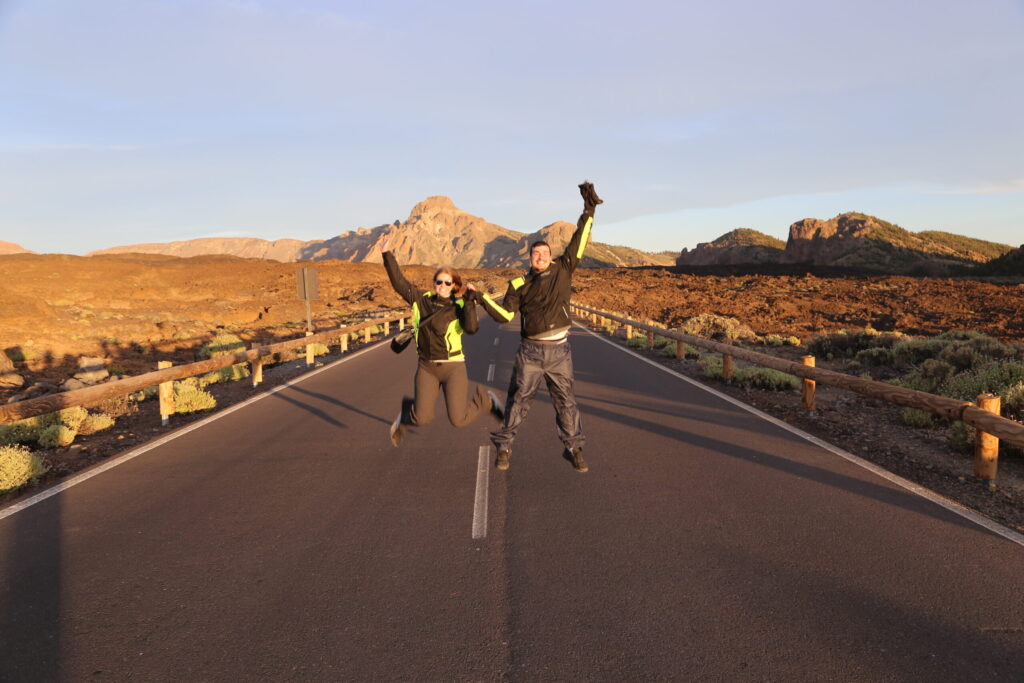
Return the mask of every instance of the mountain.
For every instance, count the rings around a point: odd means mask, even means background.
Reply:
[[[691,252],[685,247],[676,259],[676,264],[681,266],[700,265],[718,265],[780,263],[786,245],[784,241],[754,230],[743,228],[739,228],[723,235],[711,242],[699,243]]]
[[[955,267],[986,262],[996,255],[1009,251],[1013,247],[941,232],[928,232],[914,233],[881,219],[861,213],[848,212],[826,221],[812,218],[804,219],[791,225],[783,259],[783,263],[802,263],[874,270],[890,273],[943,273]]]
[[[23,253],[27,253],[31,254],[36,253],[21,247],[21,246],[10,242],[0,241],[0,255],[6,255]]]
[[[380,247],[385,236],[391,232],[391,248],[401,264],[447,265],[457,268],[524,267],[528,264],[529,245],[536,240],[549,241],[556,255],[562,251],[576,225],[557,221],[529,235],[502,227],[461,210],[446,196],[432,196],[415,205],[405,222],[347,231],[329,239],[304,242],[286,239],[271,241],[252,238],[209,238],[159,244],[137,244],[90,252],[87,256],[124,253],[142,253],[188,256],[207,254],[223,254],[276,260],[284,262],[331,259],[381,263]],[[634,249],[592,242],[588,245],[582,264],[587,267],[672,265],[672,257],[667,254],[651,254]]]
[[[979,266],[971,272],[978,274],[987,275],[1003,275],[1024,276],[1024,244],[1018,248],[1013,249],[990,261]]]

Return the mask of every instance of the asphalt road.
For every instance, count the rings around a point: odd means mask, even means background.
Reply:
[[[402,395],[410,392],[416,357],[377,345],[193,430],[0,521],[0,680],[850,680],[1024,680],[1024,547],[586,333],[575,329],[572,340],[590,473],[578,473],[563,459],[547,394],[538,395],[505,473],[492,469],[488,418],[456,431],[443,416],[410,434],[397,450],[386,436]],[[470,378],[505,391],[518,341],[517,328],[486,323],[468,343]]]

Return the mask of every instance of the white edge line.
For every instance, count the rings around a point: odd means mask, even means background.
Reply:
[[[494,378],[495,370],[495,364],[491,363],[488,368],[487,377],[486,382],[492,382]]]
[[[489,484],[489,446],[480,446],[479,448],[472,532],[472,539],[477,540],[486,538],[487,528],[488,490]]]
[[[377,348],[383,348],[388,345],[377,343],[347,355],[320,368],[305,373],[285,383],[218,412],[206,418],[188,425],[158,439],[87,470],[26,499],[0,510],[0,520],[65,491],[74,486],[186,434],[253,403],[327,370],[334,366],[352,359]]]
[[[892,473],[887,470],[761,411],[732,397],[647,358],[596,333],[578,323],[573,324],[602,341],[651,365],[677,377],[747,411],[885,479],[942,507],[1012,542],[1024,547],[1024,535],[1000,524],[933,491]]]

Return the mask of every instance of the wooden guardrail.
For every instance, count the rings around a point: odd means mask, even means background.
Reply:
[[[370,328],[384,324],[386,337],[392,322],[402,323],[412,314],[404,313],[388,318],[372,319],[357,325],[331,329],[287,341],[257,346],[250,349],[202,361],[167,368],[119,380],[67,392],[51,394],[11,404],[0,405],[0,424],[8,423],[53,412],[70,407],[95,403],[114,397],[129,394],[147,388],[206,373],[241,363],[253,363],[254,370],[261,371],[262,360],[276,353],[307,346],[307,363],[312,363],[312,354],[310,350],[313,344],[323,344],[329,346],[333,340],[344,352],[347,348],[348,336],[353,332],[364,331],[365,342],[370,340]]]
[[[627,333],[636,328],[647,330],[650,346],[654,333],[676,341],[722,354],[730,365],[733,357],[803,378],[807,382],[819,382],[904,406],[927,411],[945,418],[962,421],[978,430],[979,450],[983,448],[991,454],[991,440],[982,436],[986,434],[1024,449],[1024,424],[1003,417],[971,403],[815,367],[807,364],[789,361],[769,355],[629,319],[612,313],[577,304],[571,304],[573,311],[598,323],[602,320],[613,321],[626,327]],[[989,470],[992,476],[977,475],[984,479],[995,480],[995,469],[993,464]],[[985,440],[986,446],[980,445]]]

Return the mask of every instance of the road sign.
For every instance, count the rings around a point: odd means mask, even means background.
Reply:
[[[298,297],[303,300],[315,300],[319,298],[318,291],[318,276],[316,267],[304,267],[296,271]]]

